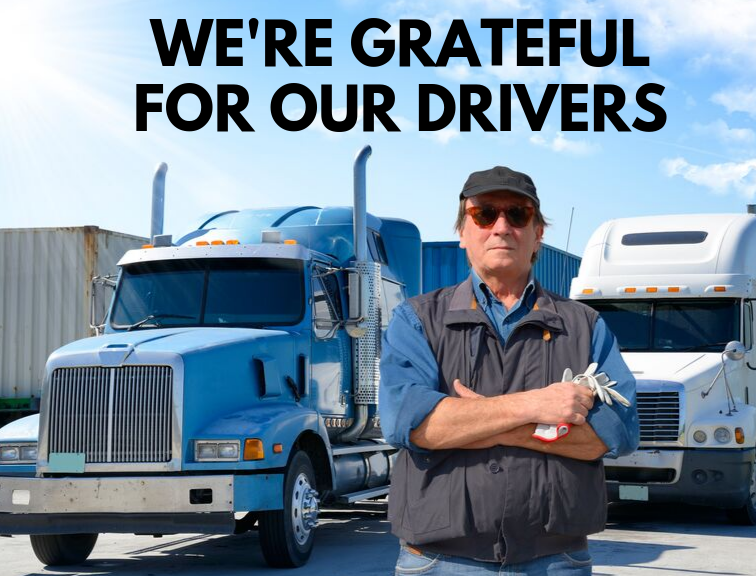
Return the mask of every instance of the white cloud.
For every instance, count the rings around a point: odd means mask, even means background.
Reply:
[[[593,154],[600,150],[600,146],[585,140],[571,140],[565,137],[561,132],[557,132],[556,136],[551,139],[547,139],[540,135],[531,136],[530,142],[535,145],[546,148],[558,153],[564,153],[577,156],[585,156]]]
[[[515,11],[522,11],[528,9],[533,9],[533,5],[537,2],[526,2],[522,0],[396,0],[386,5],[387,10],[391,13],[416,13],[435,14],[442,10],[452,10],[459,12],[482,11],[486,13],[510,14]]]
[[[743,70],[744,62],[756,62],[756,53],[753,49],[753,39],[756,26],[756,11],[752,0],[666,0],[662,2],[655,0],[635,0],[631,3],[624,0],[611,0],[609,4],[612,12],[625,18],[633,18],[636,41],[636,54],[645,55],[667,51],[685,50],[694,55],[690,60],[694,67],[726,64]],[[638,49],[645,43],[651,48],[646,51]]]
[[[715,103],[719,104],[726,108],[729,113],[738,112],[743,112],[748,113],[751,117],[756,118],[756,87],[742,87],[729,90],[722,90],[714,94],[711,99]]]
[[[461,64],[438,68],[437,71],[438,75],[444,78],[458,82],[463,82],[469,80],[473,74],[470,66]]]
[[[688,163],[683,157],[662,160],[660,167],[663,173],[669,177],[679,176],[692,183],[706,188],[718,194],[725,194],[731,191],[738,193],[748,200],[752,200],[756,194],[756,158],[740,162],[731,162],[701,166]]]
[[[440,130],[431,132],[424,132],[420,134],[425,137],[433,140],[442,145],[446,145],[452,140],[460,136],[459,130],[451,128],[445,128]]]
[[[719,119],[708,124],[702,124],[696,123],[692,126],[695,133],[707,136],[712,136],[725,143],[742,144],[753,142],[756,138],[756,134],[753,130],[746,128],[730,128],[724,120]]]

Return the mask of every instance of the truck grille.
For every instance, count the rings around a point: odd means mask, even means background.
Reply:
[[[639,392],[637,394],[637,406],[639,418],[641,442],[673,442],[679,440],[680,406],[680,396],[678,391]]]
[[[167,366],[124,366],[115,368],[89,367],[61,368],[53,371],[49,391],[49,453],[84,453],[86,463],[126,463],[130,462],[151,463],[167,462],[171,460],[172,389],[173,379],[172,368]]]

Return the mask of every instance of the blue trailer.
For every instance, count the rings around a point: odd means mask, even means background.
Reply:
[[[440,242],[422,242],[422,291],[427,292],[461,282],[469,275],[469,264],[464,250],[459,247],[459,241],[444,241]],[[572,279],[577,276],[581,260],[577,256],[551,246],[543,244],[539,252],[538,259],[534,266],[534,274],[544,288],[568,298]]]

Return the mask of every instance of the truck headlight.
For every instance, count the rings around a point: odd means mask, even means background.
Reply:
[[[693,437],[696,442],[702,444],[706,442],[707,438],[707,437],[706,433],[702,430],[698,430],[694,432]]]
[[[218,454],[219,458],[227,459],[231,459],[238,460],[239,456],[240,448],[238,443],[220,443],[218,446]]]
[[[240,440],[234,440],[210,441],[202,440],[197,440],[195,443],[195,460],[207,462],[212,461],[238,461],[240,453]]]
[[[36,462],[37,458],[37,446],[21,446],[21,453],[20,460],[25,461],[32,461]]]
[[[19,455],[20,451],[18,446],[4,446],[0,448],[0,462],[17,462],[19,459]]]
[[[725,427],[718,427],[714,433],[714,437],[716,441],[723,444],[730,443],[732,435],[729,429]]]
[[[6,444],[0,446],[0,464],[7,464],[12,463],[16,464],[21,463],[35,463],[37,459],[37,444]]]

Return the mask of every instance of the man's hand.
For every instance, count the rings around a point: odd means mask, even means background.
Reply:
[[[535,412],[533,421],[548,424],[554,424],[567,423],[579,425],[585,424],[588,412],[594,405],[594,396],[591,389],[571,382],[556,382],[544,388],[528,392],[534,401],[534,407]]]
[[[455,392],[462,398],[472,398],[470,399],[479,398],[483,398],[483,396],[475,392],[469,388],[463,385],[459,379],[454,379],[453,385]]]
[[[532,402],[532,406],[534,413],[531,421],[547,424],[556,424],[567,423],[579,425],[585,424],[588,411],[592,408],[594,401],[593,392],[588,388],[569,382],[556,382],[545,388],[526,392]],[[460,380],[456,379],[453,384],[455,392],[462,398],[482,398],[484,397],[463,385]]]

